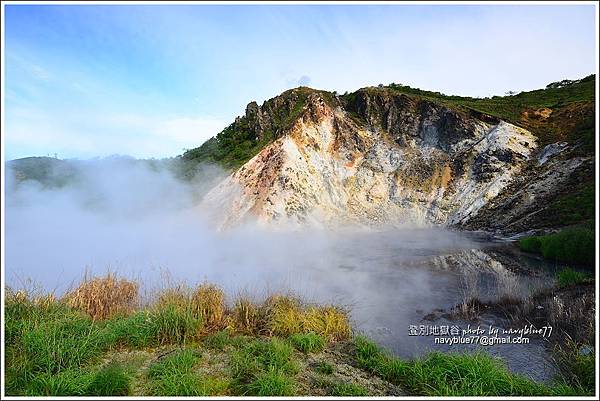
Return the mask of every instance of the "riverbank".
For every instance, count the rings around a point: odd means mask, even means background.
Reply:
[[[333,305],[312,305],[285,294],[274,294],[259,302],[243,297],[227,304],[222,289],[206,283],[194,288],[179,287],[162,290],[148,303],[140,305],[137,283],[110,276],[88,280],[59,299],[49,295],[7,290],[5,300],[5,379],[7,395],[72,395],[168,395],[172,396],[233,395],[395,396],[410,395],[542,395],[592,394],[584,387],[560,378],[549,386],[509,372],[500,360],[483,353],[467,354],[431,353],[413,361],[396,358],[367,339],[352,332],[347,310]]]

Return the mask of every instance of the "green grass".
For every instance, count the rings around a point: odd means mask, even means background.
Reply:
[[[351,383],[341,383],[334,386],[330,393],[331,396],[368,396],[369,394],[368,390],[364,387],[357,384]]]
[[[591,275],[583,272],[576,271],[568,267],[556,273],[556,279],[559,287],[565,287],[582,283],[588,281],[591,277]]]
[[[247,386],[247,395],[258,396],[290,396],[294,395],[295,391],[294,381],[284,374],[275,370],[268,370],[270,371],[259,373]]]
[[[470,354],[432,352],[421,358],[410,361],[404,361],[390,356],[371,341],[359,336],[354,342],[356,350],[356,358],[359,367],[376,374],[388,381],[400,385],[412,394],[431,396],[510,396],[581,394],[581,391],[563,384],[548,386],[534,382],[522,376],[511,373],[501,361],[483,352]]]
[[[561,226],[573,225],[593,221],[595,217],[595,184],[592,182],[578,188],[554,201],[545,212],[552,217],[554,224]]]
[[[224,350],[227,346],[232,344],[234,341],[231,336],[228,330],[222,330],[215,333],[205,337],[202,342],[205,347],[217,350]]]
[[[74,370],[64,370],[58,373],[43,372],[31,377],[27,384],[24,392],[26,396],[82,396],[87,395],[88,389],[93,379],[93,375],[85,371],[72,369]],[[10,390],[7,385],[7,395],[16,393]],[[16,392],[17,395],[22,392]]]
[[[567,343],[557,349],[555,353],[556,359],[565,379],[572,387],[582,389],[582,393],[593,394],[595,389],[595,352],[593,346],[589,345],[579,345],[571,343]]]
[[[319,362],[315,365],[315,371],[317,371],[317,372],[325,375],[329,375],[333,374],[334,370],[334,367],[330,364],[326,362],[323,361]]]
[[[546,259],[557,262],[568,262],[589,265],[594,265],[595,249],[595,234],[593,228],[589,225],[585,225],[576,227],[565,229],[557,233],[548,235],[524,238],[519,241],[519,246],[522,251],[542,254]]]
[[[236,382],[237,392],[246,395],[256,395],[270,391],[282,391],[282,394],[268,394],[272,395],[286,395],[289,390],[293,388],[291,376],[297,374],[298,368],[293,356],[293,348],[286,342],[276,338],[268,340],[255,340],[244,345],[238,350],[234,351],[231,355],[229,364],[232,375]]]
[[[326,343],[325,339],[317,334],[311,332],[306,334],[295,334],[289,337],[290,341],[295,348],[305,353],[309,353],[318,352],[322,351]]]
[[[165,356],[158,361],[149,366],[147,375],[150,382],[149,386],[151,394],[157,396],[203,396],[202,384],[199,376],[193,372],[193,368],[197,363],[200,357],[196,351],[189,350],[178,350],[171,354]]]
[[[110,363],[97,372],[86,390],[86,395],[101,396],[125,396],[130,394],[130,389],[132,377],[129,373],[121,364],[115,363]]]

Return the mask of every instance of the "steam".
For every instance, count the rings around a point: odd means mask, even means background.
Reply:
[[[92,273],[103,273],[108,269],[153,284],[162,279],[161,272],[168,271],[174,280],[183,280],[192,284],[206,279],[217,282],[234,292],[244,287],[294,286],[293,290],[307,292],[301,286],[314,290],[314,282],[325,284],[324,293],[336,293],[336,287],[352,286],[349,280],[370,280],[360,274],[347,274],[348,270],[362,271],[377,270],[395,260],[415,258],[424,242],[436,250],[464,247],[467,240],[440,230],[433,237],[429,231],[394,232],[377,236],[353,231],[333,232],[325,230],[283,231],[274,232],[263,226],[251,224],[224,232],[217,232],[211,225],[212,217],[219,210],[209,210],[201,198],[208,190],[226,176],[225,172],[214,166],[203,166],[192,180],[180,180],[168,164],[124,158],[108,158],[83,161],[70,161],[70,180],[60,187],[50,187],[34,180],[18,181],[12,169],[7,169],[6,220],[6,267],[8,284],[18,279],[33,278],[49,290],[63,291],[87,269]],[[49,172],[53,180],[65,173],[62,165],[59,172]]]
[[[202,200],[205,193],[227,176],[225,172],[213,166],[201,166],[193,179],[182,180],[169,162],[145,161],[123,158],[110,158],[84,161],[69,161],[68,170],[52,171],[47,175],[53,180],[68,172],[69,180],[57,186],[45,186],[34,180],[19,181],[19,175],[7,168],[5,231],[7,285],[19,288],[26,279],[32,279],[46,290],[61,294],[79,281],[87,268],[89,274],[103,274],[110,270],[139,281],[148,290],[183,281],[192,286],[205,280],[219,284],[231,297],[241,292],[256,297],[266,296],[269,292],[290,291],[309,301],[340,304],[350,307],[355,327],[402,355],[409,356],[418,349],[417,339],[405,336],[408,324],[419,324],[424,315],[438,308],[449,308],[462,300],[461,283],[467,274],[475,284],[494,271],[505,272],[503,266],[494,264],[483,254],[486,244],[463,235],[438,228],[418,228],[372,231],[345,229],[272,230],[262,225],[250,224],[224,231],[217,231],[212,224],[214,214],[222,211],[210,209]]]

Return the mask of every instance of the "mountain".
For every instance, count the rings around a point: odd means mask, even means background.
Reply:
[[[482,99],[445,95],[396,84],[366,88],[344,95],[302,87],[290,90],[259,105],[255,101],[247,105],[246,112],[222,132],[199,147],[185,152],[181,158],[192,172],[194,164],[213,162],[231,170],[232,174],[206,195],[205,203],[226,207],[218,223],[225,227],[256,218],[262,221],[324,224],[357,223],[368,225],[395,224],[431,224],[513,233],[579,223],[593,218],[594,176],[594,125],[595,79],[593,75],[580,80],[552,83],[544,89],[507,96]]]

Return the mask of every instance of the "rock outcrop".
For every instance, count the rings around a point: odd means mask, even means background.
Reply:
[[[204,202],[225,207],[218,223],[223,227],[235,225],[250,219],[266,222],[305,223],[322,225],[352,223],[368,225],[429,224],[481,228],[493,224],[471,224],[484,212],[488,213],[497,198],[508,198],[505,191],[520,180],[532,164],[541,164],[537,157],[542,151],[535,136],[524,129],[481,113],[460,111],[431,101],[403,95],[392,95],[367,89],[358,91],[352,99],[329,98],[318,91],[310,91],[297,115],[277,138],[207,194]],[[288,115],[296,105],[282,100],[278,106],[271,101],[262,107],[250,102],[246,110],[248,125],[259,132],[272,131],[275,107],[287,108]],[[545,151],[544,165],[551,165],[558,151]],[[571,160],[561,167],[565,171],[576,169],[579,162]],[[545,186],[544,180],[529,184]],[[518,190],[513,190],[513,195],[518,197]]]

